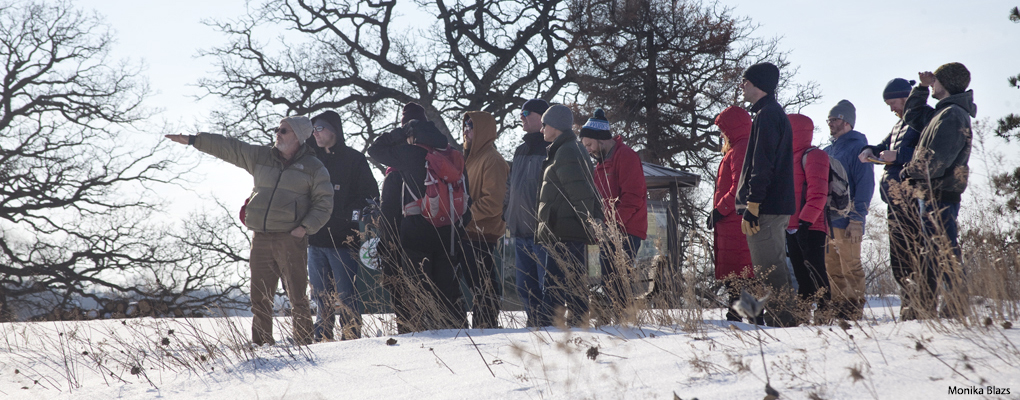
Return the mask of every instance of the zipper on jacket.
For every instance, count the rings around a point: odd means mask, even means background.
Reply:
[[[274,200],[277,189],[280,182],[282,178],[282,174],[287,167],[285,167],[281,169],[280,168],[277,180],[275,184],[268,203],[266,213],[264,217],[263,232],[267,232],[268,216],[269,212],[272,207],[272,201]]]

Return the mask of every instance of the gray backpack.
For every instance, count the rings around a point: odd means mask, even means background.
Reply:
[[[831,219],[846,218],[853,209],[853,205],[850,198],[849,188],[849,184],[846,171],[841,162],[826,153],[829,159],[828,188],[826,207],[827,216]],[[819,148],[813,146],[804,151],[802,158],[802,167],[806,172],[806,163],[808,153]],[[806,179],[802,193],[802,198],[806,199]]]

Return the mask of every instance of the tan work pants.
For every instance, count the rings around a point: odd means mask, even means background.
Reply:
[[[308,237],[297,238],[288,233],[265,233],[255,232],[253,238],[250,256],[252,311],[254,315],[252,326],[252,341],[257,344],[273,343],[273,301],[279,281],[282,280],[292,308],[293,322],[293,336],[296,342],[302,344],[311,342],[312,322],[308,294],[307,255]]]
[[[837,228],[831,228],[832,231],[828,239],[825,260],[826,269],[832,291],[831,295],[833,303],[838,304],[850,303],[859,308],[865,303],[865,275],[861,261],[861,243],[852,242],[845,229]]]

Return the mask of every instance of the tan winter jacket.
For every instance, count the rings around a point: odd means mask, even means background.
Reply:
[[[494,243],[504,234],[506,224],[502,216],[503,204],[506,193],[506,184],[509,171],[509,165],[495,147],[494,142],[497,136],[494,118],[488,112],[467,112],[464,117],[473,120],[474,136],[469,148],[465,149],[467,154],[465,166],[470,197],[472,201],[470,211],[473,218],[465,227],[468,237],[472,240]]]
[[[269,146],[254,145],[216,134],[202,133],[195,137],[194,148],[228,162],[248,171],[254,177],[254,190],[246,207],[245,225],[253,231],[274,233],[289,232],[299,226],[303,226],[309,235],[314,234],[330,219],[333,203],[333,192],[328,172],[307,145],[303,144],[288,164],[283,160],[278,150]]]

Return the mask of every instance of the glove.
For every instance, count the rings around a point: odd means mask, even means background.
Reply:
[[[707,228],[709,230],[713,230],[717,222],[725,217],[719,212],[717,208],[714,208],[708,218],[706,222]]]
[[[805,232],[814,224],[812,223],[807,221],[801,220],[799,220],[798,228],[798,232]]]
[[[850,221],[848,226],[846,230],[846,234],[852,243],[861,243],[862,241],[864,230],[863,222],[859,221]]]
[[[743,214],[743,219],[741,222],[741,231],[746,235],[750,236],[759,232],[761,228],[760,228],[758,215],[760,203],[748,202],[745,210]]]

